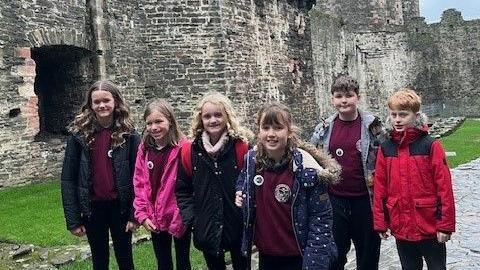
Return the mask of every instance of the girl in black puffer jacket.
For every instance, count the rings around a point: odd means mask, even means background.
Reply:
[[[192,123],[191,134],[194,139],[193,143],[182,146],[182,161],[178,173],[176,189],[176,196],[184,224],[193,227],[194,246],[203,252],[209,270],[225,269],[224,251],[230,251],[234,270],[245,270],[247,266],[246,258],[242,256],[240,251],[242,230],[241,213],[240,209],[234,205],[235,185],[241,167],[238,163],[243,161],[243,157],[249,148],[245,138],[251,133],[239,125],[230,102],[227,97],[219,93],[207,93],[195,109]]]
[[[82,236],[86,234],[90,245],[94,270],[107,270],[109,263],[109,230],[111,235],[118,265],[120,269],[134,269],[132,255],[131,234],[138,226],[134,220],[132,207],[133,197],[133,186],[132,182],[137,149],[140,139],[139,135],[135,132],[128,108],[117,87],[111,81],[98,81],[92,85],[88,92],[87,99],[80,112],[75,118],[70,128],[71,135],[68,137],[61,179],[61,186],[62,198],[67,228],[71,233],[77,236]]]

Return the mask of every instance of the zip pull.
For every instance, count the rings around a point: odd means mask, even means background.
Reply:
[[[214,165],[214,166],[217,170],[218,168],[218,164],[215,160]]]

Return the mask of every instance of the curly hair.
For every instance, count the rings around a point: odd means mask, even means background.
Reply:
[[[176,145],[184,136],[180,129],[177,121],[172,107],[166,100],[162,99],[156,99],[148,104],[145,110],[143,118],[146,122],[146,118],[153,112],[157,112],[163,115],[168,121],[170,125],[168,133],[166,135],[166,143],[171,146]],[[155,140],[146,129],[146,124],[143,131],[143,140],[146,147],[144,148],[152,148],[156,147]]]
[[[247,128],[241,125],[238,119],[231,103],[230,99],[224,95],[218,92],[207,92],[203,97],[195,107],[194,106],[192,120],[191,122],[190,137],[194,138],[201,134],[204,129],[202,121],[202,108],[207,102],[223,107],[227,117],[227,132],[230,137],[234,138],[238,138],[248,142],[250,140],[253,138],[253,133]]]
[[[287,145],[285,153],[285,157],[290,164],[292,162],[293,150],[299,146],[300,142],[299,135],[298,137],[299,129],[293,123],[291,112],[287,106],[278,102],[271,102],[263,105],[258,113],[256,122],[258,135],[263,124],[264,125],[279,125],[287,127],[289,135],[287,141]],[[255,158],[257,173],[262,173],[265,168],[267,168],[269,163],[271,163],[266,151],[261,141],[257,139],[257,150]]]
[[[94,135],[101,127],[92,108],[92,93],[95,91],[106,91],[111,93],[113,97],[115,105],[113,113],[112,133],[111,137],[112,147],[114,148],[122,145],[126,141],[125,137],[132,133],[135,129],[130,114],[128,106],[122,96],[118,87],[112,82],[108,80],[100,80],[92,84],[87,93],[86,99],[79,112],[69,127],[69,131],[84,137],[89,146],[93,141]]]

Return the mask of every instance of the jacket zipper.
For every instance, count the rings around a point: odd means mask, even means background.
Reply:
[[[294,195],[292,202],[291,212],[292,224],[292,225],[294,229],[294,234],[297,246],[302,257],[303,257],[303,253],[301,247],[300,247],[297,235],[297,230],[295,226],[294,217],[294,206],[297,196],[298,196],[299,188],[297,188],[297,190]]]

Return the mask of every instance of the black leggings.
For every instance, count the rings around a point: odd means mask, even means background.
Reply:
[[[403,270],[423,270],[423,261],[422,257],[425,258],[426,263],[429,270],[446,270],[446,247],[445,243],[440,243],[435,239],[430,239],[413,242],[397,240],[396,243],[399,256],[402,267]]]
[[[276,256],[272,256],[259,252],[259,270],[302,270],[303,259],[301,256],[283,257]]]
[[[203,252],[205,260],[209,270],[226,270],[226,264],[224,255],[224,251],[218,257],[208,253]],[[240,246],[239,246],[229,250],[231,255],[233,270],[246,270],[248,267],[247,259],[241,254]]]
[[[190,248],[191,234],[189,230],[180,238],[176,238],[171,235],[167,232],[152,233],[152,240],[153,246],[157,261],[158,270],[173,270],[172,253],[172,238],[174,239],[176,259],[176,270],[191,270],[190,255]]]
[[[91,216],[85,223],[87,237],[91,249],[93,266],[93,270],[108,270],[109,266],[109,230],[112,238],[115,256],[120,270],[134,270],[131,239],[132,235],[131,232],[125,232],[126,225],[128,221],[128,216],[121,214],[119,202],[115,200],[111,201],[92,202],[91,209]]]

